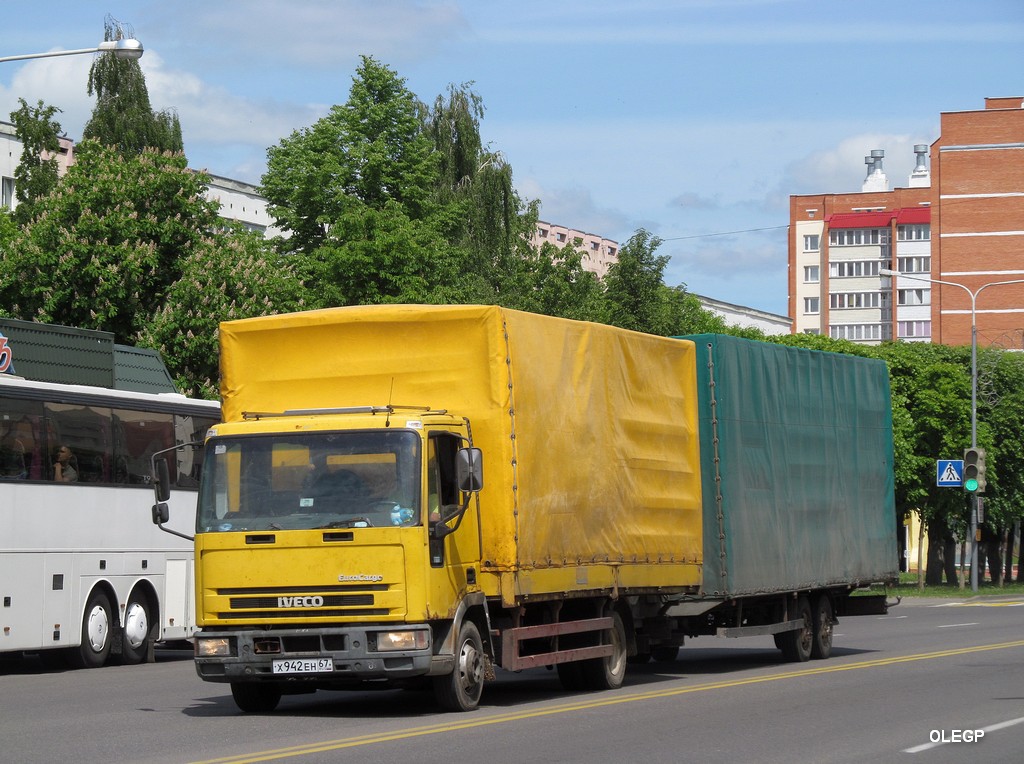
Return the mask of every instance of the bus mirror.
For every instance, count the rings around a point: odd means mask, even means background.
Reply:
[[[478,448],[473,447],[469,448],[463,448],[458,451],[456,457],[456,477],[459,491],[466,493],[477,492],[483,489],[483,480],[482,451]]]
[[[163,502],[158,502],[152,506],[152,515],[153,523],[157,525],[163,525],[169,521],[169,509],[167,504]]]
[[[153,462],[153,470],[154,488],[157,504],[168,501],[170,494],[170,480],[169,469],[166,458],[155,458]]]

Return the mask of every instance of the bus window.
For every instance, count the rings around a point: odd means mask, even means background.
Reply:
[[[112,411],[114,430],[116,437],[114,453],[115,475],[115,482],[135,484],[151,482],[151,470],[150,459],[153,453],[176,446],[172,414],[168,414],[116,409]],[[177,460],[171,459],[167,464],[172,469],[171,482],[177,482],[177,475],[173,473]]]
[[[0,479],[7,480],[30,479],[41,479],[44,465],[49,466],[44,456],[46,446],[42,443],[43,425],[44,420],[42,402],[36,401],[4,398],[0,398],[0,471]]]
[[[56,461],[58,450],[61,446],[68,446],[73,453],[72,464],[78,475],[78,481],[92,483],[109,481],[112,446],[110,409],[109,408],[57,403],[45,403],[47,417],[54,429],[48,445],[49,461],[43,479],[53,479],[53,465]]]

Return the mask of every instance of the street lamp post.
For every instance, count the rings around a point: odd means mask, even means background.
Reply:
[[[977,338],[976,303],[978,295],[988,287],[1024,283],[1024,279],[1020,279],[985,283],[973,291],[963,284],[904,273],[882,267],[879,271],[880,275],[894,277],[901,276],[910,279],[960,288],[970,296],[971,304],[971,448],[977,448],[977,385],[978,381],[977,364]],[[971,545],[971,592],[978,592],[978,582],[977,565],[978,559],[977,536],[978,498],[976,493],[971,493],[970,525]]]
[[[100,52],[110,52],[120,59],[138,60],[143,54],[144,50],[142,43],[136,39],[126,38],[117,40],[105,41],[95,48],[55,51],[50,52],[0,57],[0,63],[19,60],[34,59],[83,54],[90,54]]]

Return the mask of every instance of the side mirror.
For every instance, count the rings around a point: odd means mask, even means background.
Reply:
[[[483,486],[483,476],[482,453],[478,447],[461,448],[456,455],[456,480],[460,491],[464,493],[479,492]]]
[[[153,459],[153,478],[156,501],[159,504],[168,501],[170,494],[170,480],[169,469],[166,458]]]
[[[162,502],[158,502],[152,506],[152,514],[153,524],[160,525],[167,523],[169,520],[169,508],[167,504]]]

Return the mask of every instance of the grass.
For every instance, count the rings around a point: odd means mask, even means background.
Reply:
[[[994,584],[988,579],[978,582],[978,593],[972,592],[969,572],[965,572],[963,579],[963,588],[958,584],[951,584],[925,585],[924,589],[919,589],[917,582],[918,578],[917,573],[912,573],[901,573],[899,585],[889,590],[893,596],[914,597],[954,598],[980,596],[1002,596],[1006,597],[1019,596],[1024,597],[1024,582],[1005,582],[1001,587]]]

